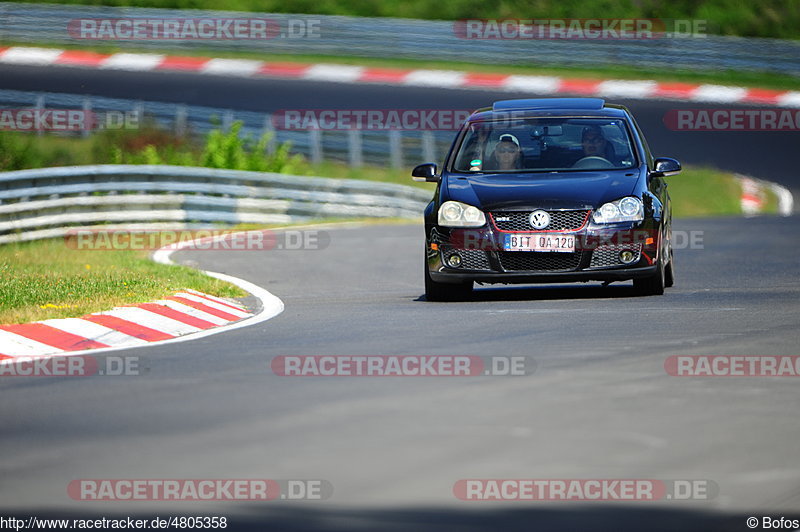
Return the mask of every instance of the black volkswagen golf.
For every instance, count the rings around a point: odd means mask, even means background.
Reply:
[[[675,175],[682,169],[678,161],[668,158],[654,158],[637,123],[627,108],[591,98],[557,98],[498,101],[492,107],[476,110],[459,131],[440,174],[432,163],[417,165],[412,174],[415,180],[438,183],[434,197],[425,210],[425,288],[428,301],[465,299],[472,291],[473,283],[551,283],[601,281],[605,283],[631,280],[640,294],[660,295],[675,282],[671,241],[671,207],[664,176]]]

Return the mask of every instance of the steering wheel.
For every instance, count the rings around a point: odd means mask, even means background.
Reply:
[[[582,158],[573,164],[573,168],[596,168],[600,169],[605,168],[612,168],[614,165],[608,160],[602,157],[598,156],[589,156]]]

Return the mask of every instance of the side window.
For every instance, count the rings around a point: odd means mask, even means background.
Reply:
[[[648,169],[653,170],[654,160],[645,136],[635,120],[632,115],[629,115],[632,123],[642,143],[645,152]]]
[[[603,127],[603,133],[608,142],[612,147],[612,153],[620,161],[623,166],[630,166],[636,159],[631,152],[631,146],[625,126],[621,121],[614,121],[608,125]]]

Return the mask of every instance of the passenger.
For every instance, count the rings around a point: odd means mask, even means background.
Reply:
[[[522,156],[520,144],[518,140],[514,135],[508,134],[502,134],[499,139],[493,153],[493,159],[497,162],[495,170],[512,170],[522,168],[521,160]]]

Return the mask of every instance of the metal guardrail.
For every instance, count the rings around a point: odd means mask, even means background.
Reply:
[[[465,40],[455,35],[453,22],[404,19],[309,15],[261,14],[214,11],[157,9],[93,6],[0,3],[0,41],[19,43],[45,43],[87,46],[108,41],[87,41],[70,36],[67,27],[68,21],[81,18],[173,17],[266,17],[286,28],[289,22],[307,19],[319,22],[319,36],[315,38],[276,38],[265,40],[226,40],[206,41],[176,40],[142,41],[114,40],[115,46],[184,51],[194,49],[286,54],[338,55],[389,58],[400,57],[496,64],[525,64],[602,67],[623,65],[667,69],[769,71],[800,76],[800,42],[774,39],[729,37],[708,35],[702,38],[675,38],[628,40],[599,39],[589,40]]]
[[[274,141],[267,149],[275,149],[275,143],[291,142],[291,152],[301,154],[314,164],[327,160],[343,162],[357,168],[366,164],[398,168],[415,165],[423,162],[442,161],[452,142],[455,131],[401,130],[301,130],[273,129],[271,114],[209,107],[69,94],[0,90],[0,108],[27,108],[80,109],[103,112],[137,113],[139,125],[149,122],[163,129],[200,135],[218,128],[227,129],[235,121],[242,121],[240,136],[258,140],[264,133],[272,133]]]
[[[300,222],[323,217],[391,217],[418,218],[431,197],[431,192],[401,185],[365,181],[189,167],[136,165],[99,165],[36,169],[0,173],[0,243],[64,236],[71,228],[122,223],[129,230],[160,228],[167,224],[171,227],[207,227],[213,224],[268,223]]]

